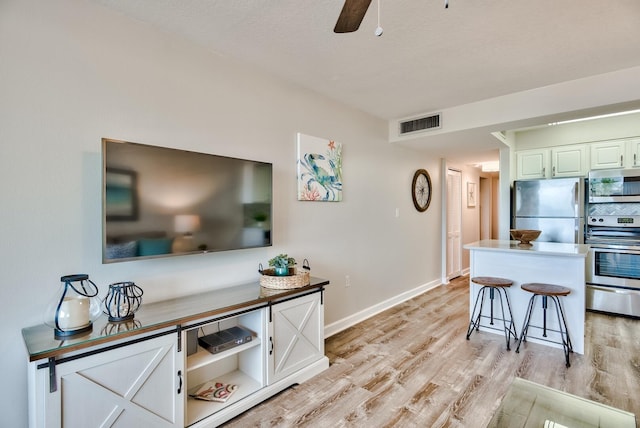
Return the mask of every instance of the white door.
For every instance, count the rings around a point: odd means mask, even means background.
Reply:
[[[461,260],[462,251],[461,240],[461,219],[462,203],[461,180],[461,172],[456,170],[448,169],[447,174],[447,264],[447,279],[451,279],[462,275]]]
[[[492,205],[491,206],[492,193],[491,191],[492,179],[480,177],[479,190],[479,195],[480,227],[480,240],[491,239]]]

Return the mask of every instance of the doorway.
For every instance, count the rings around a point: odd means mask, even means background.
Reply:
[[[499,239],[498,226],[498,216],[497,218],[498,207],[499,173],[492,173],[487,176],[481,176],[479,179],[480,183],[479,190],[479,228],[479,237],[481,240],[490,239]]]
[[[447,280],[458,277],[462,275],[462,250],[461,239],[462,217],[462,191],[461,180],[462,176],[461,171],[448,168],[446,182],[447,186],[446,209],[447,222],[446,231],[446,276]]]

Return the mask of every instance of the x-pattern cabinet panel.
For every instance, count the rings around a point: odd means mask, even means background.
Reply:
[[[90,355],[57,365],[54,372],[55,380],[50,377],[50,369],[36,370],[37,383],[42,386],[36,390],[37,402],[45,409],[38,414],[39,420],[36,426],[75,428],[84,428],[92,426],[141,426],[170,427],[183,426],[183,420],[179,373],[182,369],[182,359],[177,357],[177,342],[175,333],[127,345],[119,348]]]
[[[324,356],[324,336],[323,331],[324,319],[320,292],[272,305],[271,326],[273,344],[270,352],[270,361],[268,375],[268,383],[271,384],[287,376]]]

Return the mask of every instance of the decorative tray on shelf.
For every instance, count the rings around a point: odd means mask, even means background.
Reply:
[[[310,273],[307,271],[302,271],[293,273],[286,276],[281,276],[275,275],[275,271],[272,269],[266,269],[261,272],[260,282],[261,286],[268,288],[281,289],[289,289],[302,287],[310,284]]]
[[[259,272],[261,273],[260,284],[262,287],[276,289],[292,289],[302,287],[310,284],[310,269],[306,258],[302,270],[298,270],[294,267],[290,267],[288,275],[275,275],[275,269],[270,268],[264,269],[260,266]]]

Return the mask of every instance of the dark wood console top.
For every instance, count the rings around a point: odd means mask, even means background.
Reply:
[[[43,324],[21,329],[29,357],[29,362],[47,358],[56,357],[93,346],[121,340],[131,336],[157,331],[175,329],[179,325],[184,327],[198,320],[213,318],[220,314],[260,307],[294,295],[323,290],[325,285],[329,284],[328,280],[312,277],[309,285],[293,289],[269,289],[260,286],[259,282],[248,283],[158,302],[145,304],[144,302],[131,321],[119,323],[109,323],[106,315],[102,315],[94,322],[92,331],[84,335],[64,340],[55,340],[53,329]]]

